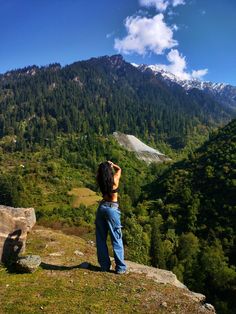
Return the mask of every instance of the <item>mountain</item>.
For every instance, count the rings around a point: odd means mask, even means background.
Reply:
[[[34,66],[8,72],[0,77],[0,201],[9,205],[35,207],[38,220],[41,224],[65,229],[69,232],[86,235],[90,240],[93,235],[96,204],[89,206],[75,204],[75,198],[85,198],[79,189],[86,187],[98,192],[95,177],[97,166],[101,161],[108,159],[118,163],[122,169],[119,204],[122,216],[123,234],[127,258],[132,261],[174,271],[180,281],[193,290],[205,293],[210,301],[214,302],[220,313],[234,314],[235,304],[235,227],[235,119],[217,133],[211,133],[210,140],[198,150],[192,152],[186,160],[176,164],[164,163],[147,165],[118,144],[112,133],[118,131],[124,134],[132,134],[143,142],[127,137],[143,151],[143,143],[152,143],[153,147],[167,148],[166,142],[177,148],[183,148],[195,135],[204,136],[217,127],[224,125],[234,117],[233,110],[221,103],[209,94],[195,88],[187,92],[178,84],[171,85],[150,71],[141,71],[125,61],[120,55],[100,57],[74,63],[65,67],[55,64],[44,67]],[[38,307],[42,296],[51,292],[60,295],[59,290],[51,290],[51,276],[58,276],[55,272],[49,273],[42,271],[35,275],[36,281],[44,275],[46,291],[40,290],[36,303]],[[88,272],[78,274],[79,285],[87,278]],[[11,284],[4,292],[14,297],[15,289]],[[37,239],[35,245],[43,250],[44,239]],[[94,297],[93,286],[82,290]],[[64,277],[61,281],[63,288],[68,284]],[[10,312],[11,304],[5,303],[5,308]],[[20,283],[21,277],[14,277],[15,283]],[[26,284],[24,292],[34,288]],[[48,245],[45,254],[53,253]],[[9,274],[5,273],[5,284],[9,279]],[[187,313],[193,313],[192,308],[187,308]],[[99,288],[103,289],[103,276]],[[134,282],[140,285],[140,277]],[[56,245],[61,242],[50,240]],[[81,289],[76,285],[73,289]]]
[[[213,302],[220,313],[234,313],[236,304],[233,296],[235,291],[236,275],[235,267],[236,263],[235,245],[236,239],[235,229],[236,223],[235,215],[236,193],[236,181],[235,177],[236,161],[236,118],[234,120],[216,133],[211,135],[210,139],[201,147],[193,153],[185,160],[174,164],[149,187],[150,194],[147,200],[154,199],[159,209],[155,208],[161,216],[162,222],[161,229],[163,233],[163,246],[168,241],[172,242],[172,253],[168,253],[164,260],[165,264],[177,274],[180,279],[183,273],[183,282],[195,290],[199,289],[209,297],[210,302]],[[199,269],[204,269],[204,276],[199,276]]]
[[[153,72],[141,71],[127,62],[119,55],[100,57],[78,62],[62,67],[58,64],[53,64],[43,67],[32,66],[8,72],[0,76],[0,137],[10,136],[14,138],[16,148],[29,147],[38,143],[42,145],[53,145],[57,136],[64,133],[84,133],[93,132],[98,134],[107,135],[117,131],[134,135],[147,142],[151,139],[156,143],[161,140],[167,142],[175,148],[182,148],[196,134],[206,134],[210,129],[227,123],[232,117],[234,113],[229,107],[223,107],[213,96],[204,94],[196,89],[191,93],[187,93],[181,88],[174,88],[168,85],[164,80],[157,77]]]
[[[133,151],[137,157],[141,160],[145,161],[148,165],[152,162],[157,162],[157,163],[165,161],[169,161],[172,160],[159,151],[145,144],[136,137],[132,135],[129,135],[118,132],[114,132],[113,134],[116,139],[117,139],[118,143],[126,149],[130,151]]]
[[[223,83],[216,83],[208,81],[203,81],[196,79],[188,80],[184,80],[173,74],[160,68],[158,65],[138,65],[133,65],[143,72],[147,71],[151,71],[159,78],[163,80],[170,86],[172,86],[176,84],[182,87],[188,94],[191,90],[196,89],[201,91],[211,96],[216,100],[220,102],[224,106],[230,108],[236,111],[236,87],[229,84]]]

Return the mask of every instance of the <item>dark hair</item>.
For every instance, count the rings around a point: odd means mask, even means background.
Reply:
[[[96,180],[97,178],[97,182],[103,195],[110,195],[112,192],[114,181],[113,173],[111,165],[107,161],[101,163],[98,168],[97,175]]]

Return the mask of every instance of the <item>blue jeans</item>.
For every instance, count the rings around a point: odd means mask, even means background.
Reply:
[[[95,223],[96,225],[96,241],[98,262],[99,262],[102,271],[109,271],[111,264],[108,251],[107,243],[106,243],[108,232],[109,231],[111,239],[116,267],[117,272],[126,270],[126,266],[124,260],[124,249],[123,245],[121,228],[120,215],[120,211],[118,207],[118,203],[110,202],[101,202],[97,210]]]

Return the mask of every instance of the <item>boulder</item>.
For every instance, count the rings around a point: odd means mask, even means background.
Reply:
[[[188,297],[193,301],[194,301],[199,304],[199,314],[202,313],[210,313],[214,314],[216,313],[214,308],[215,307],[210,304],[206,303],[204,303],[206,299],[205,295],[198,293],[193,292],[188,289],[185,285],[178,280],[175,274],[170,271],[139,264],[129,261],[125,261],[128,268],[129,272],[145,274],[147,278],[149,278],[159,283],[165,284],[169,284],[183,289],[183,295],[187,296]],[[164,307],[166,302],[162,302],[164,303],[160,304]]]
[[[16,270],[21,273],[32,273],[39,267],[41,263],[41,259],[40,256],[36,255],[27,255],[29,256],[19,257],[18,259],[15,266],[16,266]]]
[[[188,288],[182,283],[178,280],[175,274],[170,271],[152,267],[144,265],[129,261],[125,261],[129,271],[130,272],[145,274],[148,278],[150,278],[159,283],[168,284],[170,284],[179,288],[187,289],[185,290],[188,291]]]
[[[0,262],[7,264],[13,261],[17,260],[19,253],[24,253],[25,249],[27,234],[32,228],[36,221],[35,211],[34,208],[16,208],[0,205]]]

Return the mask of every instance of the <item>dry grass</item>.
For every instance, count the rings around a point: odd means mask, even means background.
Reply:
[[[82,204],[86,206],[90,206],[95,204],[102,199],[101,198],[100,196],[99,196],[93,191],[88,188],[73,188],[72,190],[68,192],[68,195],[73,197],[72,205],[74,208],[79,207],[80,204]]]

